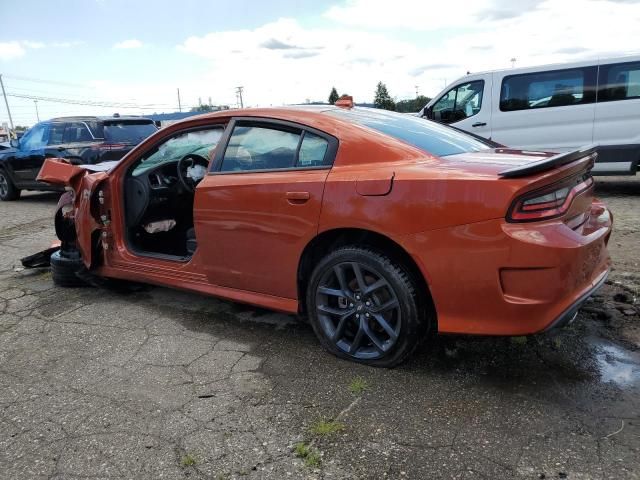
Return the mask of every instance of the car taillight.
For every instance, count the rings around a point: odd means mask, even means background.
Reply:
[[[110,144],[104,143],[92,147],[98,150],[110,150],[123,149],[128,147],[129,145],[121,143],[119,144]]]
[[[562,215],[567,212],[574,198],[581,193],[589,189],[593,184],[593,177],[586,175],[581,177],[575,177],[568,181],[565,181],[542,189],[527,193],[517,198],[511,207],[507,217],[508,221],[515,222],[521,222],[543,220],[554,218]]]

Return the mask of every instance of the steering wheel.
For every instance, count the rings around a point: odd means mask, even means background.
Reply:
[[[197,181],[187,175],[187,169],[197,164],[199,164],[206,168],[207,168],[209,163],[207,159],[200,155],[192,153],[181,158],[177,164],[177,173],[179,181],[188,192],[194,193],[199,180]]]

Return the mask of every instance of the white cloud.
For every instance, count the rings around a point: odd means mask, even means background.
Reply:
[[[45,43],[36,41],[30,41],[26,40],[21,42],[23,46],[24,46],[31,49],[40,49],[45,47],[46,45]]]
[[[352,0],[340,6],[330,8],[324,16],[335,21],[321,28],[304,28],[295,19],[281,19],[255,29],[218,32],[188,38],[178,47],[181,51],[210,60],[210,75],[202,82],[215,90],[231,92],[236,85],[245,85],[245,103],[263,105],[302,102],[306,99],[325,100],[333,84],[340,92],[354,95],[356,101],[371,101],[376,83],[384,80],[392,94],[400,99],[413,96],[417,85],[421,94],[433,96],[448,83],[469,72],[511,67],[510,58],[517,58],[516,66],[539,65],[604,55],[611,56],[625,54],[630,48],[640,48],[630,41],[640,22],[640,3],[599,0],[525,0],[516,3],[505,0],[479,0],[461,3],[452,13],[450,2],[426,2],[422,0],[396,0],[391,8],[386,0]],[[398,32],[411,29],[411,35],[399,37]],[[422,41],[421,31],[428,31]]]
[[[84,42],[78,41],[70,41],[46,43],[44,42],[27,40],[18,41],[0,42],[0,60],[10,60],[24,56],[28,50],[41,49],[53,47],[56,48],[65,48],[80,45]]]
[[[143,47],[143,43],[140,41],[136,39],[129,39],[115,44],[113,48],[118,49],[135,49]]]
[[[21,57],[27,52],[25,50],[22,46],[19,41],[11,41],[9,42],[0,42],[0,60],[6,61]]]

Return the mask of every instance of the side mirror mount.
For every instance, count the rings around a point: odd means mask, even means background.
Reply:
[[[433,114],[432,107],[429,108],[425,107],[423,111],[423,117],[427,118],[428,119],[433,119]]]
[[[19,149],[20,143],[18,139],[11,139],[10,142],[10,146],[13,148]]]

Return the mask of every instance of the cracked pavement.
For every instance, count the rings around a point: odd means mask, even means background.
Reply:
[[[612,178],[598,181],[597,192],[613,209],[616,227],[610,246],[616,268],[607,284],[568,329],[523,339],[444,337],[429,340],[407,364],[393,370],[373,369],[335,359],[320,348],[309,326],[294,317],[203,296],[156,287],[141,287],[127,293],[95,288],[63,289],[53,286],[48,270],[21,270],[19,258],[48,247],[54,237],[52,220],[57,194],[25,194],[19,202],[0,202],[0,479],[161,478],[218,479],[349,478],[640,479],[640,328],[636,298],[640,281],[637,254],[640,199],[639,180]],[[293,453],[294,445],[302,440],[321,456],[319,465],[310,465]],[[313,434],[309,428],[319,420],[338,421],[345,427],[327,435]],[[357,378],[367,382],[362,393],[351,393],[350,384]]]

